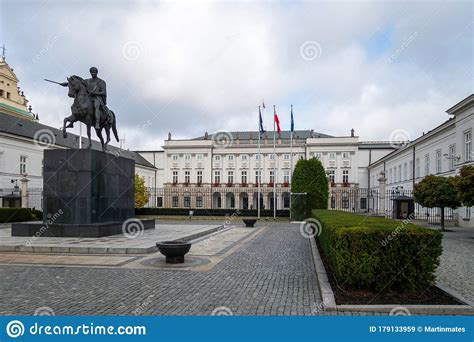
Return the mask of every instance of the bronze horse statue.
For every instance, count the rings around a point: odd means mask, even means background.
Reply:
[[[88,149],[92,147],[91,134],[91,126],[95,126],[95,119],[93,102],[87,90],[87,85],[84,79],[78,76],[74,75],[68,78],[67,77],[69,91],[68,92],[68,96],[74,99],[71,109],[72,114],[64,119],[62,129],[64,138],[68,137],[65,129],[73,127],[74,122],[78,121],[84,123],[87,127],[87,134],[89,141]],[[102,150],[106,153],[108,144],[110,141],[110,129],[112,129],[115,139],[119,142],[116,126],[116,120],[114,112],[109,109],[110,119],[107,115],[104,108],[102,108],[100,116],[100,129],[95,129],[102,146]],[[105,142],[102,133],[102,129],[105,129],[106,135],[106,140]]]

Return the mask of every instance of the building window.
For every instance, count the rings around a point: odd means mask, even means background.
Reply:
[[[201,208],[203,205],[203,197],[200,195],[199,194],[196,198],[196,206],[197,208]]]
[[[472,131],[470,130],[465,132],[464,132],[463,136],[464,146],[464,161],[466,162],[471,160],[472,158]]]
[[[203,155],[201,154],[197,154],[196,157],[197,160],[202,160],[203,159]]]
[[[247,171],[241,171],[241,183],[243,184],[247,184]]]
[[[4,90],[1,90],[0,88],[0,97],[4,97]]]
[[[190,208],[191,204],[191,198],[189,194],[190,193],[188,193],[184,195],[184,207],[186,208]]]
[[[430,158],[429,154],[426,154],[425,157],[425,176],[430,174]]]
[[[259,170],[255,171],[255,183],[257,184],[261,184],[261,171],[257,171]]]
[[[322,154],[320,153],[315,153],[314,155],[316,159],[321,160],[322,158]]]
[[[220,184],[220,171],[215,171],[214,174],[214,183],[216,184]]]
[[[289,184],[290,180],[290,172],[286,170],[285,169],[283,176],[283,181],[285,184]]]
[[[179,206],[179,197],[176,195],[175,194],[172,198],[172,207],[176,207],[175,208]]]
[[[178,171],[173,171],[172,176],[172,178],[173,184],[177,184],[178,182]]]
[[[234,159],[234,155],[228,155],[228,159],[229,161],[233,161]]]
[[[157,200],[156,204],[157,202],[157,207],[163,207],[163,198],[164,197],[161,196],[157,197],[156,202]]]
[[[331,209],[335,209],[336,205],[336,200],[334,196],[331,196],[330,203]]]
[[[270,179],[269,183],[272,184],[276,183],[275,182],[275,172],[274,170],[270,170],[269,175],[270,175]]]
[[[227,174],[227,181],[229,184],[233,184],[234,180],[233,175],[234,177],[233,171],[228,171]]]
[[[178,159],[178,155],[172,155],[172,159],[173,161],[177,161]]]
[[[191,159],[191,155],[185,155],[185,159],[186,161],[190,161]]]
[[[342,172],[343,178],[343,183],[349,183],[349,170],[343,170],[343,174]]]
[[[415,178],[419,178],[420,176],[420,160],[418,157],[415,161]]]
[[[258,154],[255,155],[255,160],[260,160],[260,155]]]
[[[471,208],[469,207],[465,207],[465,217],[466,219],[470,219],[471,217]]]
[[[347,152],[343,152],[342,155],[342,159],[349,159],[349,153]]]
[[[203,181],[202,170],[198,170],[197,173],[197,182],[198,184],[202,184]]]
[[[20,174],[24,175],[25,174],[27,173],[27,156],[22,156],[24,155],[20,156]]]
[[[290,195],[287,193],[286,192],[283,196],[283,208],[287,209],[290,208]]]
[[[9,98],[10,100],[10,92],[5,93],[8,95],[6,96],[8,100]]]
[[[283,157],[284,160],[289,160],[290,159],[290,155],[288,154],[284,154]]]
[[[367,209],[367,198],[360,198],[360,209]]]
[[[329,179],[331,183],[334,183],[335,181],[335,170],[329,170]]]
[[[437,150],[436,153],[436,173],[441,173],[442,171],[442,152],[441,150]]]
[[[449,160],[449,164],[450,170],[454,170],[455,168],[455,154],[456,152],[455,145],[451,145],[450,147],[449,145],[449,157],[448,155]]]
[[[219,155],[215,155],[214,157],[215,161],[220,161],[221,160],[221,156]]]
[[[270,160],[275,160],[275,154],[270,154],[269,157]]]
[[[248,156],[244,154],[240,156],[242,161],[246,161],[248,157]]]
[[[185,183],[189,184],[190,182],[190,171],[185,171],[184,175],[185,173],[184,179],[185,177]]]
[[[348,209],[349,207],[349,197],[348,199],[347,195],[344,195],[342,198],[342,208],[344,209]]]

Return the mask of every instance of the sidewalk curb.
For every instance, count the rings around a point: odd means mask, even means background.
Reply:
[[[314,264],[319,284],[320,291],[323,303],[323,309],[329,311],[344,311],[390,313],[395,307],[401,307],[405,308],[412,314],[450,315],[474,315],[474,307],[473,303],[465,299],[457,292],[443,284],[437,283],[437,287],[455,298],[459,301],[466,304],[462,305],[407,305],[399,304],[377,305],[337,305],[335,301],[334,293],[328,280],[327,274],[325,269],[316,244],[315,238],[310,238],[311,250]]]
[[[322,304],[324,309],[330,310],[334,310],[337,308],[334,295],[328,279],[327,274],[321,259],[319,252],[317,248],[316,242],[314,237],[310,237],[311,250],[314,264],[316,271],[319,284],[320,293],[322,298]]]

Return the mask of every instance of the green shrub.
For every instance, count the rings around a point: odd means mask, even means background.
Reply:
[[[18,222],[29,221],[35,221],[42,220],[42,212],[38,210],[27,208],[0,208],[0,223]]]
[[[292,200],[291,211],[293,219],[301,220],[310,217],[312,209],[326,209],[328,204],[328,182],[324,167],[318,159],[314,158],[307,159],[309,160],[302,159],[298,160],[294,169],[291,182],[291,193],[307,193],[307,195],[292,196]]]
[[[343,284],[355,288],[382,291],[391,290],[413,292],[423,290],[434,283],[436,278],[435,272],[442,252],[442,234],[437,231],[417,226],[408,222],[408,220],[396,221],[378,217],[369,217],[340,211],[320,210],[314,210],[312,215],[322,223],[318,238],[323,252],[339,284]]]

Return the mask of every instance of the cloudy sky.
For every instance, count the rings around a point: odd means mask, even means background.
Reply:
[[[267,107],[264,118],[266,128],[272,128],[272,105],[276,106],[284,130],[289,128],[290,104],[294,105],[295,129],[310,129],[332,135],[348,135],[353,127],[362,140],[387,140],[401,129],[411,140],[449,118],[445,110],[474,91],[473,38],[474,4],[469,1],[345,2],[297,1],[293,2],[233,1],[212,2],[104,1],[26,1],[1,0],[0,43],[7,45],[6,58],[20,79],[20,85],[43,123],[59,127],[64,116],[69,115],[71,101],[65,88],[44,82],[43,78],[65,81],[66,77],[75,74],[86,78],[90,65],[98,66],[100,77],[107,81],[108,103],[118,116],[119,134],[129,149],[159,149],[169,131],[176,138],[189,138],[217,131],[257,130],[258,104],[264,100]]]

